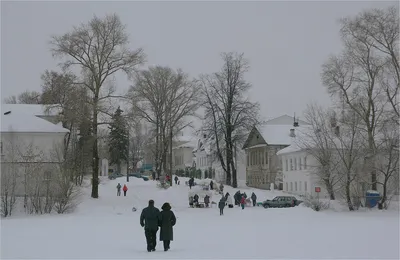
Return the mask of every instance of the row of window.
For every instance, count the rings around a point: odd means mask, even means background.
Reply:
[[[198,167],[209,166],[207,157],[201,157],[197,159],[197,165]]]
[[[175,156],[175,165],[183,165],[184,164],[183,160],[184,161],[183,155],[179,156]]]
[[[306,169],[307,169],[307,157],[301,157],[297,158],[291,158],[288,160],[287,158],[285,161],[285,171],[301,170]],[[283,165],[282,166],[283,168]]]
[[[303,187],[304,187],[304,191],[307,192],[308,189],[307,184],[308,186],[307,182],[304,182],[304,186],[303,185],[302,181],[297,182],[297,181],[295,182],[289,182],[291,183],[286,182],[285,187],[286,188],[285,191],[295,191],[295,192],[300,191],[302,191]],[[290,185],[290,190],[289,189],[289,183]]]
[[[247,166],[260,165],[267,165],[268,163],[268,152],[266,151],[252,151],[247,153]]]

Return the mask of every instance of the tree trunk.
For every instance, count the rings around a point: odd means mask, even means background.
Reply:
[[[381,209],[379,210],[386,209],[385,204],[387,200],[387,181],[388,181],[385,175],[385,180],[383,184],[383,189],[382,198],[380,202],[378,203],[380,203],[380,207],[377,208]]]
[[[174,185],[171,183],[173,183],[172,178],[173,167],[172,158],[173,160],[172,151],[172,145],[173,137],[172,128],[170,129],[169,144],[169,161],[170,159],[169,165],[170,170],[169,173],[170,171],[169,177],[170,175],[170,186]]]
[[[347,179],[345,188],[346,190],[346,200],[348,207],[350,211],[354,211],[354,207],[352,202],[351,199],[350,185],[351,183],[350,179],[350,175],[349,174],[351,173],[347,173]]]
[[[237,188],[238,184],[237,186],[237,151],[236,144],[235,142],[233,149],[234,147],[234,160],[232,160],[232,186],[233,188]]]
[[[330,200],[335,200],[335,196],[334,191],[332,184],[329,180],[325,180],[325,185],[327,189],[327,191],[330,197]]]
[[[97,114],[97,104],[98,98],[99,97],[95,96],[93,102],[94,100],[93,111],[93,117],[92,128],[93,135],[92,139],[93,143],[93,160],[92,171],[93,169],[92,176],[92,188],[91,197],[93,198],[97,198],[99,197],[98,190],[99,180],[98,182],[99,166],[98,148],[97,135],[97,123],[98,125],[97,119],[98,121]]]

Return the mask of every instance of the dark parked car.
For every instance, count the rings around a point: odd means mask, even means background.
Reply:
[[[108,178],[111,180],[113,180],[120,177],[125,176],[120,173],[112,172],[114,173],[109,174]]]
[[[298,200],[293,196],[278,196],[271,200],[267,200],[262,203],[262,204],[264,208],[268,208],[272,207],[272,208],[276,207],[278,208],[289,207],[293,207],[298,205],[303,201]]]
[[[128,174],[130,178],[131,177],[141,178],[145,181],[148,181],[149,180],[148,176],[145,176],[140,173],[130,173]]]

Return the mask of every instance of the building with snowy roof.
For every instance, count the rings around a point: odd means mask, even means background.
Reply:
[[[344,164],[342,157],[350,151],[354,160],[351,174],[352,176],[352,183],[350,188],[352,192],[358,196],[363,197],[367,191],[372,189],[371,180],[368,151],[366,151],[362,139],[357,139],[362,137],[352,136],[352,130],[348,127],[334,123],[328,127],[320,129],[314,129],[311,126],[298,128],[294,128],[291,133],[291,144],[278,152],[277,154],[280,159],[283,176],[283,191],[294,194],[317,197],[317,193],[320,198],[327,198],[331,197],[323,180],[327,175],[334,186],[333,188],[338,194],[344,186],[343,179],[336,170],[338,163]],[[383,193],[383,185],[386,181],[387,194],[394,195],[399,195],[399,174],[391,174],[391,171],[398,172],[399,162],[398,137],[398,125],[393,125],[396,129],[386,128],[387,133],[381,132],[375,135],[375,139],[380,148],[376,155],[376,169],[380,169],[377,174],[377,192]],[[327,160],[323,154],[328,154],[334,160],[333,165],[333,171],[326,175],[321,171],[322,167],[321,162]]]
[[[64,137],[70,132],[59,124],[52,123],[41,117],[47,115],[39,110],[24,111],[27,109],[39,106],[30,106],[20,105],[4,106],[2,103],[1,120],[1,169],[2,181],[6,181],[8,177],[15,176],[17,182],[16,194],[20,196],[24,195],[24,183],[30,178],[36,178],[35,174],[51,174],[53,167],[60,163],[61,157],[57,155],[57,151],[63,151]],[[47,116],[51,118],[51,114]]]
[[[246,181],[248,186],[263,189],[270,189],[271,183],[281,189],[282,183],[277,176],[280,176],[282,171],[281,167],[281,163],[277,155],[277,152],[291,144],[291,129],[305,126],[309,124],[306,122],[287,115],[285,115],[269,120],[260,126],[255,126],[250,132],[242,148],[245,152],[246,160]]]

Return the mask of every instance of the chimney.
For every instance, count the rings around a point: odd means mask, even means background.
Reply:
[[[295,129],[290,129],[290,137],[295,137],[296,136],[295,133]]]

